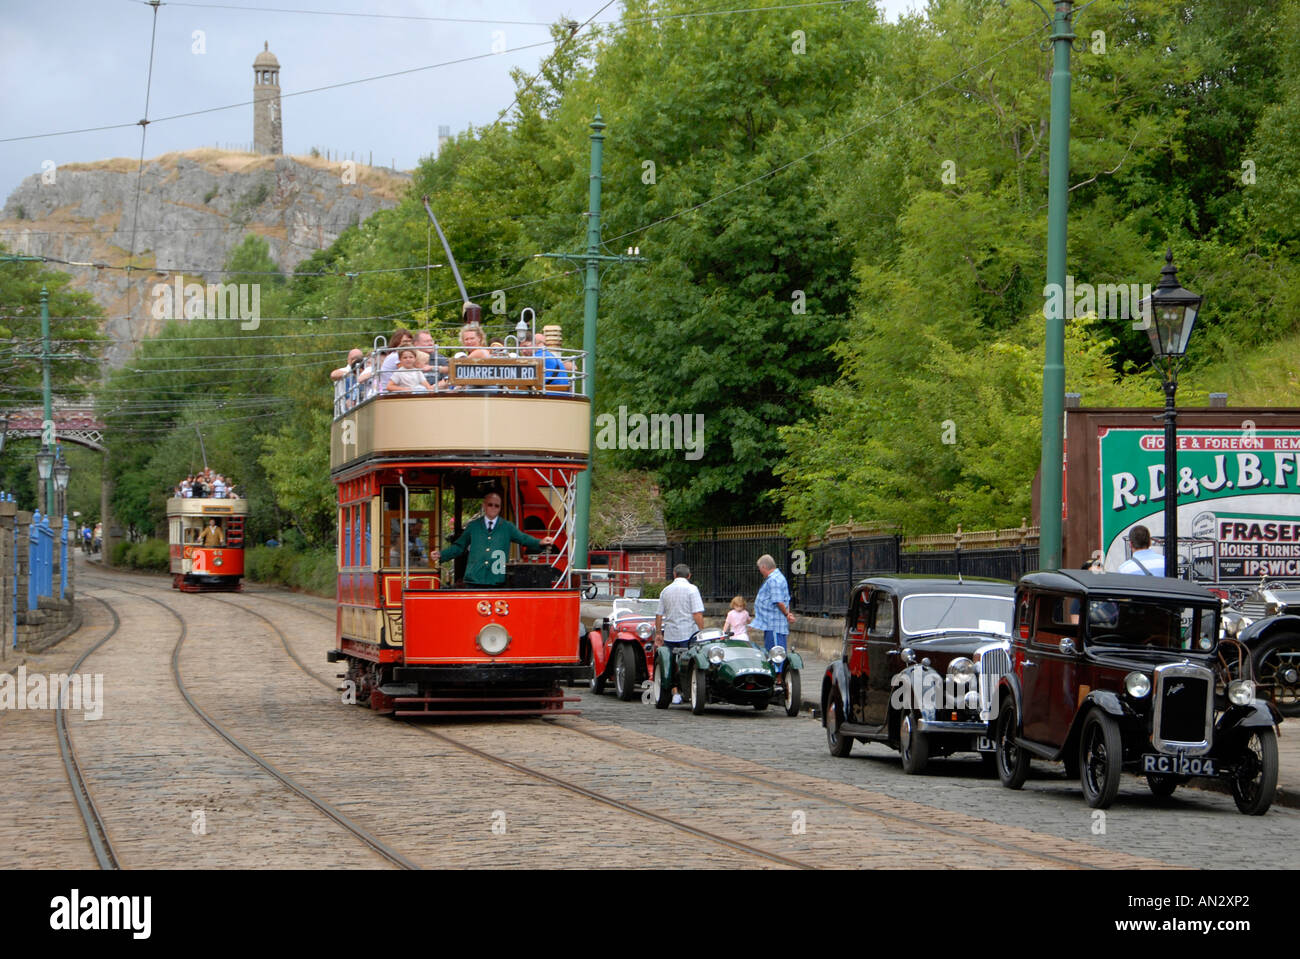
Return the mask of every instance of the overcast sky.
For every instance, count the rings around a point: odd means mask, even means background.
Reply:
[[[305,154],[312,147],[356,154],[357,158],[409,170],[434,148],[440,125],[454,132],[493,121],[513,98],[512,65],[533,71],[551,49],[546,25],[563,15],[582,23],[602,6],[603,0],[463,0],[457,4],[424,0],[235,0],[223,5],[200,0],[194,3],[166,2],[158,9],[150,100],[145,156],[198,147],[249,145],[252,139],[251,105],[169,120],[170,115],[246,102],[252,97],[252,60],[267,41],[280,62],[282,94],[489,53],[495,44],[507,51],[475,60],[283,100],[284,152]],[[0,139],[118,124],[123,128],[0,143],[0,201],[47,160],[57,164],[139,156],[149,59],[154,10],[140,0],[0,0]],[[291,10],[478,19],[492,22],[460,23],[287,12]],[[901,11],[925,5],[919,0],[875,0],[891,20]],[[745,6],[740,0],[700,0],[702,10]],[[617,19],[617,4],[598,19]]]

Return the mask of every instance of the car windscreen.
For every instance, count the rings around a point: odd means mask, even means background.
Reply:
[[[614,600],[614,614],[615,618],[653,617],[659,612],[659,601],[655,599],[639,599],[619,598]]]
[[[901,623],[903,632],[912,636],[942,632],[959,631],[980,632],[1009,635],[1013,612],[1013,601],[1011,597],[970,594],[914,594],[903,597],[901,604]]]
[[[1139,599],[1091,597],[1087,601],[1087,640],[1089,644],[1100,645],[1207,651],[1212,649],[1217,639],[1217,618],[1213,608],[1192,606],[1175,602],[1160,602]]]

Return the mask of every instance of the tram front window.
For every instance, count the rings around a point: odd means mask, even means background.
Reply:
[[[435,552],[430,548],[430,533],[437,530],[438,494],[436,490],[412,488],[405,513],[406,534],[403,538],[403,489],[388,487],[384,493],[383,553],[387,567],[395,568],[403,566],[402,553],[404,539],[406,544],[408,568],[433,568],[438,565]]]

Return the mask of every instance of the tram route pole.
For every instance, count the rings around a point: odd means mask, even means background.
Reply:
[[[637,255],[609,255],[600,253],[600,225],[603,146],[605,124],[598,109],[590,125],[592,142],[589,183],[589,207],[586,252],[581,254],[543,253],[536,256],[585,263],[583,349],[585,356],[583,392],[590,402],[589,447],[591,454],[591,466],[579,475],[576,488],[573,562],[577,568],[589,568],[588,552],[592,470],[594,466],[596,350],[601,263],[645,263],[645,259]]]

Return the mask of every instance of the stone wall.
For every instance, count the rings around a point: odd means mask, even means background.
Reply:
[[[39,596],[35,608],[29,608],[28,591],[30,576],[28,557],[28,538],[32,521],[32,513],[17,510],[14,503],[0,503],[0,619],[3,623],[4,650],[13,650],[16,635],[18,652],[36,652],[60,640],[79,624],[74,602],[75,590],[75,565],[73,558],[75,543],[69,542],[68,563],[68,579],[63,599],[59,599],[61,531],[56,532],[54,547],[53,596]],[[16,614],[14,610],[15,594],[17,599]],[[18,533],[15,550],[15,528]]]

